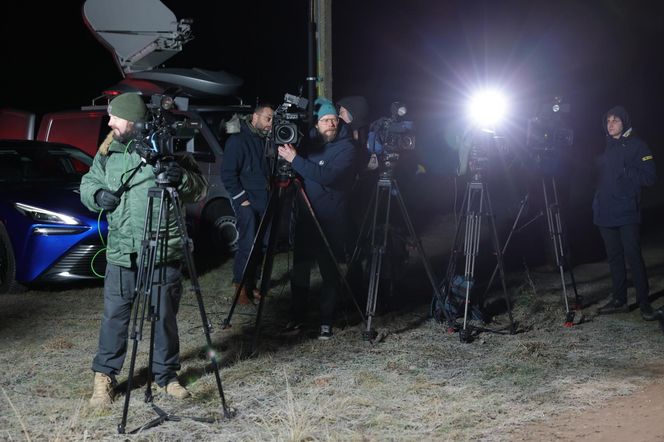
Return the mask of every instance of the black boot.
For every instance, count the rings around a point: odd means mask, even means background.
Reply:
[[[629,307],[626,301],[622,300],[617,300],[612,298],[609,302],[599,308],[597,312],[598,315],[610,314],[619,313],[625,313],[629,312]]]
[[[643,303],[641,304],[640,305],[640,310],[642,318],[646,321],[653,321],[659,319],[661,313],[659,309],[655,311],[649,303]]]

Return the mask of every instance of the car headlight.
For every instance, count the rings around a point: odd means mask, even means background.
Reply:
[[[47,223],[51,223],[71,225],[83,225],[83,223],[77,219],[71,216],[41,208],[17,202],[14,205],[17,210],[23,214],[30,217],[36,221]]]

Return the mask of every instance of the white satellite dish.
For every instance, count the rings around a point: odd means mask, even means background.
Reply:
[[[173,12],[158,0],[86,0],[83,6],[83,17],[86,24],[96,37],[113,53],[115,60],[123,75],[133,72],[148,70],[160,65],[182,50],[182,45],[192,39],[190,20],[185,19],[178,21]]]

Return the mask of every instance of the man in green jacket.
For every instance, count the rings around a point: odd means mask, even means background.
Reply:
[[[108,221],[107,264],[104,285],[104,310],[100,330],[98,351],[92,363],[94,374],[94,391],[89,403],[93,406],[109,406],[113,400],[113,389],[117,382],[115,377],[121,370],[127,351],[128,332],[138,270],[137,260],[144,234],[149,189],[155,186],[155,168],[150,164],[146,164],[133,147],[132,135],[135,122],[145,119],[146,107],[140,95],[127,93],[115,97],[108,106],[110,134],[102,144],[89,171],[82,179],[80,189],[81,200],[85,206],[94,211],[104,210]],[[177,380],[177,372],[180,368],[178,327],[176,317],[182,292],[182,268],[183,247],[174,213],[170,207],[167,263],[158,255],[156,264],[165,268],[161,296],[157,296],[158,285],[153,286],[152,301],[159,300],[158,311],[155,327],[152,372],[155,382],[170,396],[181,399],[191,395]],[[172,161],[162,168],[169,184],[177,189],[183,203],[199,201],[207,191],[207,183],[191,156],[178,156],[176,161]],[[124,185],[125,190],[118,196],[116,191]],[[157,200],[153,213],[158,216]],[[139,172],[132,175],[137,167]]]

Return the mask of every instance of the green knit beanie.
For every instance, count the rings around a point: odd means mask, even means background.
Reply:
[[[108,113],[116,117],[124,119],[128,121],[135,122],[143,119],[146,113],[147,109],[140,95],[133,93],[124,93],[111,100],[108,106]]]

